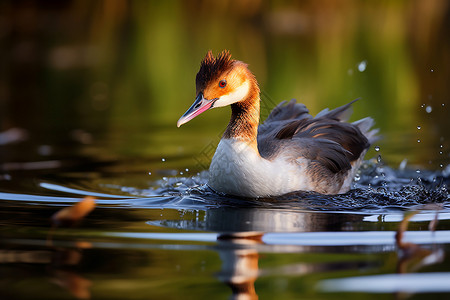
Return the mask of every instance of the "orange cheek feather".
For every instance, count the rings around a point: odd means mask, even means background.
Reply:
[[[219,98],[224,95],[229,93],[229,86],[222,88],[214,86],[208,86],[204,91],[204,98],[209,100],[217,98]]]
[[[219,88],[219,81],[209,85],[205,88],[203,92],[205,99],[211,100],[212,99],[219,98],[224,95],[228,94],[236,88],[240,86],[245,80],[246,76],[245,72],[243,70],[239,70],[226,76],[227,84],[224,88]]]

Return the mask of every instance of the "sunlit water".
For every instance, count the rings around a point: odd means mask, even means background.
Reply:
[[[9,274],[0,287],[2,293],[11,298],[28,298],[35,294],[42,294],[42,299],[81,298],[89,296],[96,299],[124,299],[131,293],[135,299],[146,298],[156,289],[156,297],[179,297],[189,290],[189,298],[203,298],[213,294],[220,298],[243,294],[248,296],[296,298],[299,294],[320,298],[333,293],[365,293],[367,298],[380,293],[416,293],[425,297],[430,293],[450,293],[448,281],[450,274],[448,255],[450,240],[450,205],[447,187],[450,182],[449,167],[438,172],[412,169],[392,169],[378,160],[366,161],[355,179],[354,188],[344,195],[324,195],[300,192],[269,199],[245,199],[216,194],[207,187],[207,171],[196,174],[174,170],[162,170],[154,181],[133,174],[132,180],[126,176],[95,172],[96,163],[87,168],[66,168],[51,176],[39,169],[40,164],[30,165],[32,170],[7,173],[2,180],[2,251],[0,255],[1,269]],[[50,217],[57,210],[80,200],[87,195],[96,196],[98,208],[82,222],[73,228],[51,228]],[[404,239],[425,250],[413,260],[405,259],[395,244],[395,232],[408,210],[420,211],[411,221]],[[427,226],[436,220],[438,225],[432,230]],[[411,273],[406,277],[398,273]],[[41,166],[51,167],[49,162]]]

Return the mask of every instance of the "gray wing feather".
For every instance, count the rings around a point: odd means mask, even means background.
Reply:
[[[271,113],[264,124],[260,125],[258,135],[258,147],[261,155],[268,159],[272,159],[281,153],[294,159],[301,157],[316,162],[334,173],[350,169],[352,162],[358,160],[368,147],[376,135],[377,129],[370,130],[374,122],[370,117],[351,123],[344,122],[352,114],[351,106],[356,100],[330,111],[328,109],[321,111],[314,119],[308,112],[307,107],[292,100],[286,105],[286,101],[279,104]]]
[[[270,136],[276,134],[275,132],[293,120],[297,120],[305,118],[312,118],[308,110],[304,104],[296,103],[296,99],[292,99],[287,104],[287,101],[283,101],[276,106],[271,112],[267,118],[263,123],[259,125],[258,130],[258,143],[260,137],[266,138],[266,136]]]
[[[276,142],[275,137],[278,131],[294,120],[306,119],[313,118],[304,104],[296,103],[296,99],[291,99],[289,102],[283,101],[276,106],[271,112],[265,121],[259,125],[257,139],[258,137],[258,146],[260,153],[263,157],[268,157],[274,154],[279,146]]]

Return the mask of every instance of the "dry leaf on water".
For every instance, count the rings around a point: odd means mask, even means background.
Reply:
[[[77,203],[69,207],[64,208],[60,210],[53,215],[51,219],[54,226],[69,226],[74,224],[78,222],[82,219],[88,214],[95,208],[95,198],[91,196],[87,196]]]
[[[424,266],[441,262],[444,257],[444,252],[440,249],[425,249],[414,243],[404,242],[404,233],[407,231],[408,225],[412,217],[418,213],[417,211],[406,215],[400,224],[395,236],[397,245],[400,251],[399,253],[399,259],[397,265],[397,273],[404,273],[413,272]],[[438,219],[436,214],[435,218],[430,223],[429,228],[431,232],[434,232],[436,228]]]

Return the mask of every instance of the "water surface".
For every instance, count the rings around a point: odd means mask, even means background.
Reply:
[[[295,193],[271,199],[242,199],[216,194],[207,187],[207,171],[191,175],[163,167],[150,176],[146,165],[134,162],[81,162],[60,168],[68,162],[60,161],[56,170],[48,161],[25,165],[25,169],[8,171],[1,182],[2,216],[1,234],[2,238],[1,269],[6,275],[0,285],[2,294],[11,299],[41,298],[48,299],[92,298],[96,299],[193,298],[215,297],[220,299],[245,294],[249,296],[295,298],[301,295],[315,298],[359,295],[370,299],[378,294],[414,294],[418,297],[429,297],[429,293],[450,293],[448,286],[449,271],[448,255],[450,240],[450,203],[446,187],[450,180],[449,173],[424,171],[419,174],[414,170],[395,170],[374,161],[366,161],[352,191],[344,195],[328,196],[311,193]],[[51,228],[50,217],[59,209],[76,202],[88,195],[96,196],[97,208],[80,223],[68,228]],[[395,233],[406,212],[411,210],[420,211],[411,221],[404,239],[422,249],[410,257],[401,251],[395,241]],[[135,173],[113,172],[121,168],[135,169]],[[432,232],[428,226],[434,219],[439,220]],[[48,166],[42,170],[35,166]]]
[[[204,1],[0,1],[0,299],[226,299],[246,295],[250,299],[310,299],[449,298],[450,277],[449,126],[449,1],[334,1],[320,0],[299,2],[273,1]],[[383,137],[366,154],[366,160],[349,193],[333,196],[299,192],[268,199],[245,199],[216,194],[206,186],[208,165],[229,117],[229,109],[212,110],[178,129],[175,122],[195,99],[195,76],[201,59],[210,48],[215,53],[228,48],[236,58],[247,62],[261,85],[261,119],[281,100],[296,98],[307,105],[313,115],[326,107],[334,108],[359,97],[351,121],[372,115]],[[96,198],[96,208],[79,223],[55,228],[50,219],[57,211],[72,205],[89,195]],[[412,217],[402,240],[396,240],[396,233],[413,211],[418,213]]]

